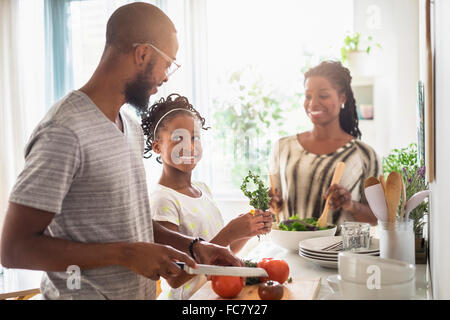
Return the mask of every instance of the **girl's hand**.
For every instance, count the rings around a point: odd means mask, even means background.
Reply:
[[[258,209],[256,210],[255,211],[254,216],[259,215],[263,217],[264,221],[264,229],[262,233],[265,234],[270,232],[272,228],[273,218],[274,213],[269,209],[269,211],[263,211]]]
[[[276,187],[274,191],[270,190],[269,191],[269,197],[271,198],[269,202],[269,205],[271,209],[275,214],[279,213],[281,209],[283,204],[282,195],[280,191],[279,191]]]
[[[353,206],[353,202],[351,197],[351,193],[345,188],[338,184],[332,184],[324,195],[325,200],[329,196],[330,196],[329,205],[332,210],[337,210],[341,208],[346,211],[350,211],[351,210]]]
[[[272,223],[272,218],[271,213],[267,211],[255,210],[255,214],[251,213],[251,212],[240,215],[234,219],[230,221],[227,227],[231,235],[232,235],[233,241],[238,239],[245,238],[249,238],[253,236],[270,232],[271,227]]]

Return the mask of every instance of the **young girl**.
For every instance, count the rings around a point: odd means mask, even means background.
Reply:
[[[207,185],[201,182],[191,181],[192,172],[202,157],[202,151],[200,130],[204,129],[205,119],[193,108],[188,99],[177,94],[172,94],[153,105],[142,115],[142,126],[146,139],[146,146],[145,153],[149,158],[151,150],[160,155],[158,160],[163,164],[163,171],[158,184],[150,197],[151,212],[154,223],[158,223],[167,228],[190,236],[199,237],[218,245],[227,246],[235,253],[239,251],[251,237],[269,232],[272,224],[272,218],[271,213],[258,210],[254,213],[242,214],[232,220],[224,227],[224,221]],[[206,282],[206,277],[202,275],[196,276],[185,274],[181,277],[166,280],[172,288],[165,287],[163,281],[161,298],[174,299],[187,299]]]

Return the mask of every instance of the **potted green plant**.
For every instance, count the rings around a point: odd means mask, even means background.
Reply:
[[[380,48],[382,47],[379,43],[375,43],[372,36],[368,36],[364,39],[361,39],[361,35],[358,31],[352,34],[350,33],[345,36],[343,45],[341,48],[341,57],[342,63],[347,65],[354,76],[373,76],[373,64],[368,58],[374,46]]]
[[[422,162],[418,160],[418,155],[417,144],[411,143],[408,147],[399,149],[393,149],[389,155],[383,158],[383,172],[386,177],[391,172],[399,172],[402,176],[406,191],[406,199],[408,199],[417,192],[428,189],[428,184],[425,178],[425,167]],[[414,225],[414,230],[416,241],[416,263],[426,263],[425,249],[424,228],[429,210],[428,201],[424,200],[419,206],[412,210],[409,216],[413,221]]]

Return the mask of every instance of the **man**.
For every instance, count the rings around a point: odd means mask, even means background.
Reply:
[[[158,87],[168,80],[168,71],[174,61],[178,48],[176,29],[168,17],[156,7],[145,3],[132,3],[116,10],[108,21],[104,54],[91,79],[80,89],[72,92],[55,104],[33,132],[25,151],[26,164],[18,178],[11,194],[1,239],[1,262],[5,267],[41,270],[45,271],[41,284],[41,291],[45,299],[155,299],[155,281],[161,276],[165,278],[180,276],[182,271],[173,261],[180,261],[196,268],[196,262],[239,265],[240,261],[225,248],[176,233],[152,223],[142,157],[144,144],[142,131],[138,122],[120,108],[127,102],[139,110],[146,109],[150,95],[156,93]],[[76,280],[77,270],[81,270],[78,286]],[[76,271],[72,275],[68,270]]]

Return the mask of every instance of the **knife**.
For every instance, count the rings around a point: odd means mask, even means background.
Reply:
[[[246,267],[222,266],[201,264],[197,264],[197,268],[192,268],[186,265],[182,262],[176,262],[177,265],[183,270],[189,274],[195,274],[218,275],[230,276],[251,277],[268,277],[266,270],[262,268]]]

